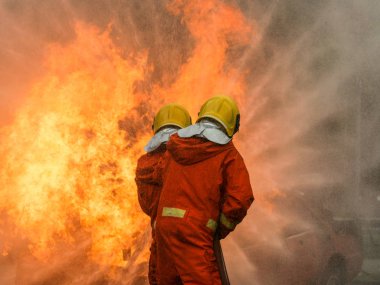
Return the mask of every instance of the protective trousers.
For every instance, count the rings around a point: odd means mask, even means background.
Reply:
[[[149,268],[148,274],[149,284],[152,285],[156,285],[158,284],[156,276],[157,276],[157,256],[156,241],[155,234],[152,235],[152,240],[150,249]],[[151,230],[154,231],[154,229]]]
[[[213,249],[213,240],[214,234],[213,229],[207,228],[207,220],[187,215],[182,218],[174,217],[163,217],[157,226],[156,231],[156,235],[157,243],[161,245],[157,249],[158,272],[157,277],[159,285],[178,285],[182,284],[191,285],[221,285],[220,277]]]

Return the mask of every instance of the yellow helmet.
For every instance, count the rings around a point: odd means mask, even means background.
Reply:
[[[199,113],[197,122],[203,118],[210,118],[215,120],[221,124],[225,129],[229,137],[231,137],[239,130],[240,120],[240,113],[237,105],[235,101],[230,97],[221,95],[213,97],[208,100],[203,104]]]
[[[155,133],[163,127],[166,126],[176,126],[182,128],[184,128],[191,125],[191,118],[188,112],[185,108],[180,105],[172,103],[174,104],[169,104],[164,106],[159,110],[154,118],[152,128]]]

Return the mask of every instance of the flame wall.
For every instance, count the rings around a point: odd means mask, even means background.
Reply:
[[[241,107],[242,125],[240,133],[236,136],[238,146],[248,165],[257,200],[243,224],[225,241],[226,257],[232,281],[238,284],[262,284],[260,258],[247,254],[246,245],[261,240],[270,240],[273,246],[268,251],[285,249],[280,237],[281,226],[290,221],[302,224],[302,217],[291,217],[279,212],[272,200],[286,197],[291,193],[306,193],[316,207],[329,207],[341,214],[341,209],[356,209],[346,215],[360,212],[360,204],[355,201],[359,194],[373,193],[378,185],[379,154],[378,149],[378,86],[379,62],[375,56],[379,46],[377,11],[380,7],[373,1],[358,1],[308,3],[301,1],[160,1],[17,1],[5,0],[0,3],[0,154],[0,248],[2,255],[0,270],[0,284],[55,284],[137,284],[146,272],[147,246],[149,242],[149,221],[139,210],[134,182],[134,166],[150,134],[152,114],[164,103],[175,101],[188,107],[194,118],[202,102],[215,93],[223,92],[236,97]]]

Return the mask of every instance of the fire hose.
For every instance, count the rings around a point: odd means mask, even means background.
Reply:
[[[216,235],[215,234],[213,245],[214,251],[216,258],[221,280],[222,285],[230,285],[230,281],[229,280],[225,263],[221,245],[219,237]]]

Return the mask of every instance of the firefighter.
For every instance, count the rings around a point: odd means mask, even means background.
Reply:
[[[157,182],[163,184],[158,209],[156,231],[158,265],[157,270],[158,284],[167,285],[181,284],[216,285],[222,284],[213,247],[214,238],[223,239],[242,221],[254,199],[250,183],[249,174],[242,158],[232,142],[232,137],[239,129],[240,114],[236,103],[232,98],[225,96],[216,96],[205,102],[200,111],[196,124],[180,130],[172,136],[167,144],[167,151],[164,158],[156,168],[154,176]]]
[[[156,277],[156,252],[154,228],[157,212],[158,200],[160,195],[161,187],[160,185],[151,180],[150,176],[155,166],[166,151],[166,143],[171,135],[177,132],[181,128],[191,125],[191,119],[187,110],[183,107],[177,104],[168,104],[160,109],[154,118],[152,127],[154,135],[145,147],[146,154],[142,155],[137,162],[136,175],[135,179],[137,187],[139,203],[143,212],[149,216],[151,220],[152,232],[152,241],[150,249],[149,270],[148,276],[150,284],[157,284]]]

